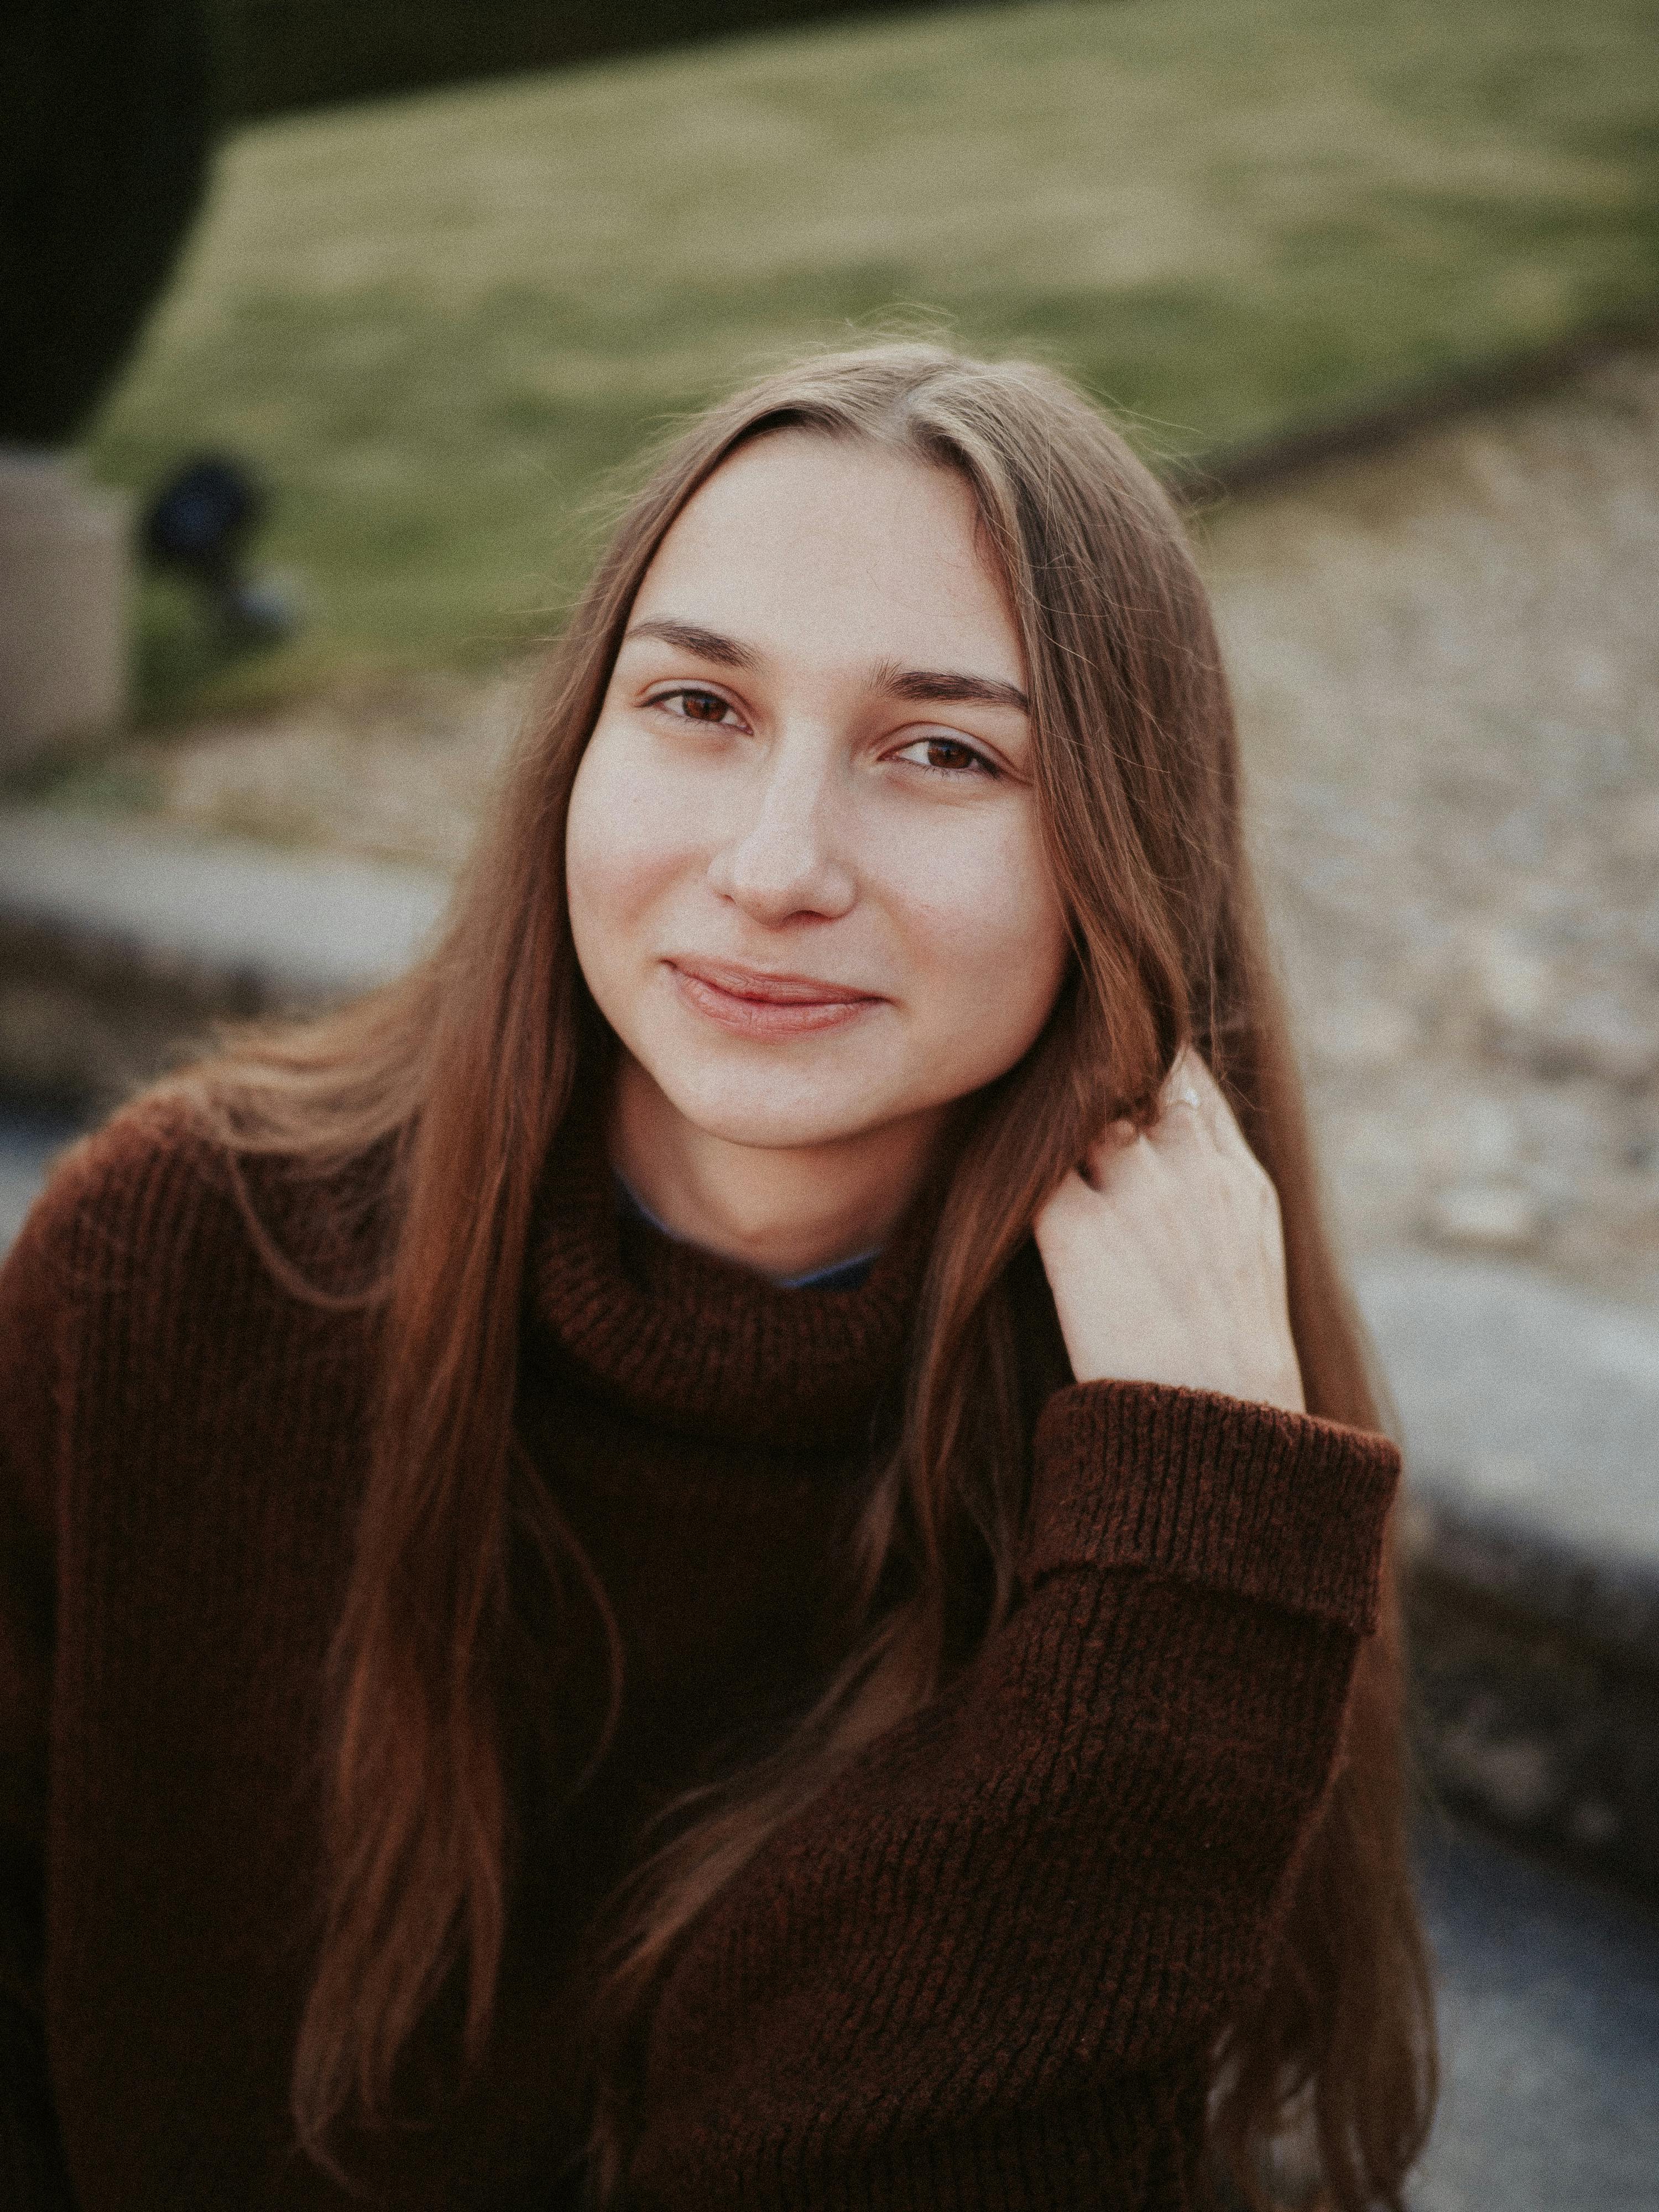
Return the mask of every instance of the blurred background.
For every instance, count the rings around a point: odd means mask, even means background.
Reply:
[[[902,328],[1044,358],[1079,375],[1187,501],[1220,615],[1242,714],[1253,829],[1294,1004],[1334,1205],[1407,1437],[1425,1881],[1444,1972],[1449,2092],[1419,2191],[1422,2212],[1659,2207],[1659,5],[1634,0],[1065,0],[953,9],[729,0],[14,0],[0,42],[0,1230],[9,1236],[64,1138],[222,1014],[321,1002],[395,969],[433,920],[624,465],[665,423],[784,350]]]

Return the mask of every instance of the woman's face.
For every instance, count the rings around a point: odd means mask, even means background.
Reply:
[[[769,1149],[836,1144],[930,1116],[1006,1071],[1036,1039],[1055,1000],[1066,960],[1066,930],[1040,837],[1021,647],[1000,582],[976,548],[972,495],[956,475],[880,449],[791,431],[758,440],[727,461],[681,512],[644,578],[573,796],[568,833],[568,896],[576,952],[593,998],[634,1062],[677,1112],[708,1136]]]

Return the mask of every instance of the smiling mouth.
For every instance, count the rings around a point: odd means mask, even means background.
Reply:
[[[760,1037],[799,1035],[843,1026],[884,1001],[878,995],[810,977],[773,975],[701,961],[695,963],[670,960],[666,963],[684,1003],[735,1034]]]

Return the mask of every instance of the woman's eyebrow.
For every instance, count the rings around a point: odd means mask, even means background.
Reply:
[[[956,672],[899,669],[889,665],[877,672],[877,686],[890,695],[915,702],[979,703],[1011,708],[1022,714],[1030,714],[1030,699],[1021,688],[1004,680]]]
[[[654,639],[688,652],[716,665],[742,669],[756,668],[761,657],[755,649],[733,638],[691,623],[668,617],[642,620],[631,625],[624,636],[623,644],[637,639]]]
[[[896,697],[918,703],[981,703],[1030,714],[1030,699],[1021,688],[1005,680],[958,672],[901,668],[890,661],[872,672],[872,687]],[[757,668],[763,657],[754,647],[699,624],[672,617],[646,618],[629,626],[623,642],[649,639],[665,642],[715,665],[740,669]]]

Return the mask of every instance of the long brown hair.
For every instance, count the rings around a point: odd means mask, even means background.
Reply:
[[[572,952],[562,861],[568,800],[637,587],[666,531],[694,492],[740,443],[778,431],[878,442],[964,477],[1020,629],[1031,690],[1036,781],[1051,864],[1071,921],[1071,970],[1045,1030],[1021,1065],[968,1105],[950,1163],[912,1343],[901,1433],[870,1484],[858,1532],[858,1608],[846,1664],[775,1753],[701,1805],[628,1893],[601,2010],[611,2072],[599,2099],[595,2166],[602,2188],[623,2170],[629,2121],[623,2057],[672,1946],[712,1895],[860,1745],[933,1696],[1010,1607],[1027,1473],[1031,1222],[1043,1199],[1112,1114],[1150,1119],[1160,1082],[1187,1040],[1207,1055],[1280,1195],[1293,1327],[1310,1410],[1364,1428],[1377,1424],[1359,1334],[1322,1227],[1300,1091],[1243,853],[1233,714],[1208,607],[1178,519],[1157,483],[1091,404],[1049,371],[899,343],[820,356],[779,371],[709,410],[674,441],[625,512],[552,657],[543,695],[436,950],[400,983],[322,1022],[249,1037],[176,1082],[234,1158],[279,1153],[319,1176],[372,1163],[383,1262],[367,1290],[380,1359],[378,1408],[354,1565],[336,1638],[325,1926],[296,2050],[293,2104],[303,2142],[322,2156],[337,2119],[384,2113],[399,2054],[443,1987],[464,1990],[459,2064],[483,2046],[505,1936],[514,1818],[500,1690],[516,1622],[512,1556],[527,1540],[555,1599],[587,1577],[575,1544],[515,1443],[513,1405],[524,1268],[538,1189],[574,1098],[600,1079],[605,1037]],[[1212,2144],[1249,2202],[1263,2203],[1275,2149],[1293,2129],[1340,2212],[1392,2205],[1426,2133],[1433,2074],[1431,2003],[1406,1860],[1397,1613],[1389,1594],[1382,1632],[1362,1650],[1339,1768],[1302,1859],[1278,1955],[1217,2050]],[[325,1296],[272,1247],[270,1260],[306,1295]]]

